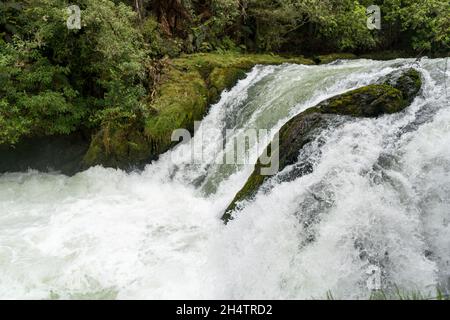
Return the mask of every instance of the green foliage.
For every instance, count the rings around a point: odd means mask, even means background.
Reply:
[[[74,130],[84,113],[83,108],[79,105],[73,104],[77,97],[77,92],[68,84],[67,77],[69,70],[65,67],[52,64],[36,50],[33,50],[33,43],[28,43],[16,38],[13,44],[5,44],[0,47],[0,94],[2,98],[0,106],[0,119],[3,129],[1,134],[0,143],[15,144],[22,135],[32,132],[39,134],[48,134],[61,133],[66,134]]]
[[[420,1],[410,0],[384,0],[381,5],[384,19],[387,25],[386,28],[395,34],[395,40],[406,42],[416,51],[441,51],[450,48],[450,5],[448,0],[424,0]]]
[[[5,38],[9,39],[12,34],[16,33],[19,25],[23,22],[21,18],[17,13],[21,10],[22,6],[19,2],[7,0],[0,2],[0,39]]]
[[[358,48],[372,48],[375,44],[372,35],[366,26],[366,8],[354,0],[343,0],[339,1],[329,0],[305,0],[301,1],[289,0],[278,0],[274,1],[266,0],[249,0],[249,14],[253,16],[256,23],[256,34],[257,46],[262,50],[275,50],[280,48],[286,43],[292,42],[296,38],[300,38],[302,44],[310,45],[308,38],[315,38],[320,42],[326,43],[329,48],[340,50],[346,50]]]
[[[189,17],[184,17],[185,32],[163,39],[173,48],[173,43],[167,39],[177,39],[178,50],[190,53],[194,52],[221,51],[229,50],[236,51],[240,50],[305,52],[366,51],[376,49],[443,51],[448,49],[450,38],[450,6],[447,0],[271,0],[184,0],[170,0],[173,4],[183,5],[185,9],[166,7],[169,12],[186,11]],[[366,7],[374,4],[380,6],[382,15],[382,29],[370,31],[367,27]],[[169,22],[160,18],[159,23],[164,26]],[[162,45],[159,50],[165,50]],[[149,8],[155,6],[150,3]]]
[[[340,51],[344,50],[363,51],[379,48],[413,49],[417,51],[426,50],[442,51],[449,47],[450,39],[450,6],[448,0],[380,0],[376,1],[354,0],[248,0],[247,15],[247,27],[253,30],[255,35],[256,49],[264,51],[286,49],[293,51],[297,50],[302,51]],[[383,20],[381,31],[369,31],[366,25],[366,8],[374,3],[380,6]]]
[[[261,50],[277,50],[288,40],[286,36],[308,22],[309,18],[305,6],[300,2],[293,0],[277,0],[273,1],[267,0],[249,0],[248,14],[255,20],[255,38],[257,48]]]
[[[195,51],[206,52],[214,50],[223,51],[240,51],[245,46],[237,47],[236,42],[240,40],[239,36],[238,22],[241,17],[242,12],[240,9],[240,0],[210,0],[208,11],[198,12],[193,12],[193,25],[189,37],[189,41],[191,45],[190,51]]]
[[[334,45],[339,50],[372,49],[376,43],[372,33],[367,27],[366,7],[353,0],[346,0],[331,5],[331,11],[327,12],[327,15],[323,17],[322,23],[318,28],[320,34],[323,40]]]
[[[373,49],[396,49],[420,52],[448,52],[450,41],[450,8],[448,0],[186,0],[79,0],[75,3],[81,7],[81,30],[69,30],[66,25],[68,0],[31,0],[17,1],[7,0],[0,2],[0,144],[16,145],[23,136],[68,134],[86,128],[106,138],[113,131],[118,141],[134,140],[125,153],[132,154],[135,145],[146,145],[137,135],[146,134],[145,139],[153,137],[166,139],[164,143],[155,142],[154,150],[166,150],[168,135],[175,124],[179,126],[189,125],[193,119],[200,119],[209,103],[216,101],[221,91],[231,85],[257,61],[276,64],[282,61],[309,63],[303,59],[284,59],[269,55],[239,57],[239,52],[275,52],[306,53],[317,56],[317,61],[325,63],[339,56],[319,54],[339,51],[362,52]],[[382,13],[382,30],[369,31],[366,26],[366,7],[372,4],[380,5]],[[215,52],[206,56],[197,55],[185,59],[182,53]],[[163,69],[168,57],[174,59],[173,68]],[[339,57],[354,57],[340,54]]]
[[[83,126],[92,127],[110,119],[103,117],[108,109],[123,112],[124,116],[143,107],[142,101],[146,93],[143,84],[146,76],[144,65],[147,56],[142,36],[134,27],[135,13],[125,4],[104,0],[84,0],[78,2],[81,8],[82,30],[70,30],[66,27],[67,5],[66,1],[35,0],[27,2],[20,11],[20,20],[25,21],[10,42],[1,44],[0,53],[0,95],[2,99],[0,110],[0,121],[2,128],[0,143],[14,144],[24,135],[42,135],[67,134]]]

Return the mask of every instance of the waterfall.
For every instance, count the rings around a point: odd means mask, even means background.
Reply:
[[[329,65],[309,66],[287,64],[279,66],[257,66],[232,89],[223,93],[220,101],[212,107],[200,126],[201,134],[194,136],[192,142],[202,139],[202,161],[192,163],[191,144],[180,144],[140,172],[127,173],[120,170],[95,167],[71,177],[55,173],[25,172],[0,174],[0,297],[46,299],[54,298],[243,299],[296,299],[325,298],[328,291],[338,298],[368,298],[372,292],[369,285],[375,271],[382,289],[399,288],[403,290],[434,294],[437,287],[447,293],[450,289],[450,94],[447,90],[450,71],[445,70],[445,59],[423,59],[417,63],[410,58],[383,62],[368,60],[338,61]],[[412,65],[419,70],[423,78],[422,90],[411,106],[401,113],[372,119],[348,119],[325,130],[299,154],[299,161],[268,180],[254,200],[244,204],[236,219],[225,226],[219,218],[254,169],[252,165],[220,164],[220,159],[234,148],[231,141],[249,129],[265,129],[273,135],[293,116],[325,99],[374,82],[391,72]],[[294,170],[306,160],[315,168],[311,174],[296,177]],[[251,154],[258,156],[257,145],[249,145]],[[226,129],[232,140],[223,140]]]

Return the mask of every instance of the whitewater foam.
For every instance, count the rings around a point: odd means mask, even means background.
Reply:
[[[367,286],[367,267],[380,266],[382,287],[387,289],[397,286],[405,290],[434,291],[438,285],[444,290],[450,289],[450,230],[448,209],[450,205],[450,105],[444,89],[443,59],[423,59],[417,67],[421,72],[424,83],[421,94],[408,109],[401,113],[373,119],[355,119],[338,123],[322,133],[320,151],[306,155],[313,165],[313,173],[288,181],[275,177],[268,182],[272,186],[259,193],[254,201],[247,203],[227,227],[221,223],[220,216],[252,171],[252,165],[217,165],[216,159],[224,154],[218,147],[221,137],[206,137],[207,152],[203,163],[191,164],[187,145],[180,145],[140,172],[128,173],[118,170],[95,167],[71,177],[35,172],[11,173],[0,175],[0,298],[186,298],[250,298],[324,298],[329,290],[338,298],[367,298],[371,293]],[[412,64],[414,60],[383,61],[357,60],[322,66],[257,66],[230,91],[224,92],[202,123],[203,128],[233,129],[237,136],[249,128],[277,131],[289,118],[327,98],[373,82],[392,71]],[[318,151],[313,142],[309,150]]]

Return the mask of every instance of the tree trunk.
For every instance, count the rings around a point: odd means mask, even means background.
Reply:
[[[143,1],[145,0],[134,0],[134,7],[136,12],[138,16],[139,21],[142,22],[144,14],[144,5]]]

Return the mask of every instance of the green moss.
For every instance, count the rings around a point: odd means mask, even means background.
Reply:
[[[156,114],[148,117],[145,122],[145,134],[150,141],[152,154],[158,155],[166,151],[174,145],[170,139],[173,130],[182,128],[193,131],[194,121],[200,121],[207,112],[209,105],[216,102],[223,90],[232,88],[239,79],[243,78],[250,69],[257,64],[270,64],[297,63],[312,64],[313,62],[302,57],[288,58],[269,55],[245,55],[230,53],[224,54],[208,53],[185,55],[173,60],[164,72],[164,81],[159,85],[157,97],[151,105],[152,109],[156,110]]]
[[[251,69],[255,64],[276,65],[285,63],[306,64],[312,65],[314,62],[301,56],[291,57],[284,57],[276,55],[264,54],[249,54],[227,53],[223,54],[215,53],[198,53],[200,54],[184,55],[172,61],[174,66],[180,69],[202,70],[203,74],[208,74],[216,67],[223,67],[221,68],[234,67],[244,69]]]
[[[157,155],[166,151],[172,145],[171,138],[172,133],[175,129],[184,128],[193,131],[194,121],[202,119],[207,110],[209,91],[206,83],[199,70],[188,70],[184,72],[174,68],[168,68],[165,75],[166,79],[159,87],[157,97],[151,105],[151,109],[157,111],[147,117],[145,121],[145,135],[151,142],[151,153]]]
[[[211,73],[208,78],[209,89],[210,91],[209,99],[210,103],[216,103],[220,96],[220,92],[226,89],[230,89],[236,84],[238,80],[245,78],[247,71],[246,69],[237,68],[233,67],[226,68],[220,67],[216,67]]]
[[[143,121],[143,125],[134,125],[126,124],[115,129],[103,127],[94,137],[89,150],[84,158],[84,166],[100,165],[123,168],[150,159],[154,159],[171,148],[175,143],[171,141],[171,135],[175,129],[188,129],[192,133],[194,129],[194,122],[202,120],[208,110],[208,106],[218,100],[222,91],[232,87],[254,66],[258,64],[273,65],[285,63],[313,64],[313,61],[300,57],[284,57],[273,55],[262,55],[254,54],[250,55],[230,53],[222,54],[215,53],[184,55],[170,61],[163,71],[162,80],[158,85],[156,97],[148,105],[148,114]]]
[[[101,165],[110,167],[126,169],[144,164],[149,159],[150,151],[150,146],[144,134],[140,132],[137,126],[132,125],[130,126],[119,126],[114,128],[106,127],[101,130],[93,137],[89,148],[83,159],[83,167],[86,168],[97,165]]]
[[[403,99],[402,91],[385,84],[373,84],[349,92],[321,103],[318,107],[322,113],[326,113],[346,115],[357,117],[372,117],[384,114],[389,114],[401,111],[407,105]]]

